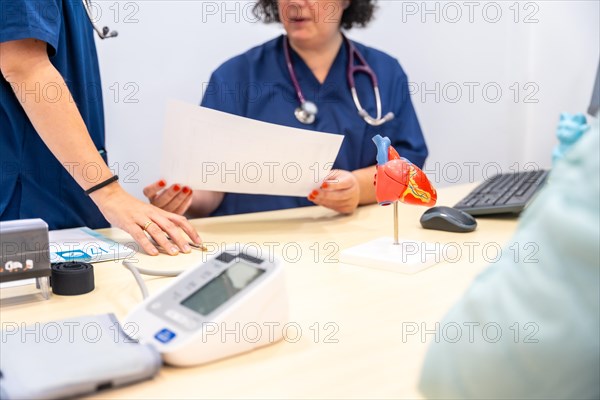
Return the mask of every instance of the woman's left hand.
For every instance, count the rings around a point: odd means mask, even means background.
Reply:
[[[359,205],[360,195],[360,186],[358,180],[355,175],[351,172],[343,170],[333,170],[324,181],[320,189],[314,191],[309,194],[308,199],[316,204],[332,209],[343,214],[350,214],[354,212]]]

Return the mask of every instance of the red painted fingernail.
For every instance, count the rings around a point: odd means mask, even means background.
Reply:
[[[181,189],[180,185],[176,184],[177,185],[174,185],[173,189],[175,189],[173,190],[177,192]]]
[[[328,188],[329,184],[326,182],[324,182],[321,187],[324,189]]]
[[[311,195],[308,196],[308,199],[312,201],[316,198],[311,194]]]
[[[316,197],[318,195],[318,191],[317,190],[313,190],[311,194],[311,196]]]
[[[158,183],[159,187],[165,187],[166,185],[166,181],[162,180],[161,179]]]
[[[188,194],[191,190],[189,187],[185,186],[182,191],[184,194]]]

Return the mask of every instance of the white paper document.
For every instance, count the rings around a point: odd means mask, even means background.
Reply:
[[[343,141],[342,135],[310,131],[261,122],[177,101],[169,101],[163,139],[161,169],[161,175],[170,183],[179,183],[197,189],[238,193],[301,196],[307,196],[311,191],[319,186],[330,171]]]
[[[69,261],[79,261],[91,263],[106,261],[116,261],[122,259],[127,258],[135,253],[134,249],[111,240],[101,234],[86,227],[49,231],[50,253],[50,262],[53,263]]]

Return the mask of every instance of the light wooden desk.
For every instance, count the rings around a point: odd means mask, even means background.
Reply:
[[[353,216],[338,216],[329,210],[315,207],[191,221],[208,243],[256,243],[276,248],[275,252],[288,262],[285,268],[290,306],[290,320],[303,330],[297,342],[286,341],[249,353],[204,366],[182,369],[165,366],[154,380],[125,388],[104,392],[98,397],[131,399],[168,398],[418,398],[417,383],[426,348],[420,334],[406,335],[408,325],[435,330],[435,325],[487,263],[485,258],[494,258],[496,249],[509,239],[516,227],[515,219],[479,219],[477,232],[465,234],[423,230],[418,221],[425,208],[400,205],[401,237],[437,243],[442,246],[461,246],[461,260],[447,260],[415,275],[409,275],[337,263],[338,251],[371,239],[392,234],[392,208],[375,206],[361,207]],[[53,296],[51,300],[18,304],[2,303],[0,320],[31,323],[99,313],[115,313],[121,320],[133,306],[141,301],[139,289],[130,273],[118,263],[108,262],[95,265],[96,289],[91,293],[76,297]],[[149,268],[176,269],[195,264],[203,257],[199,251],[189,255],[152,257],[139,255],[140,265]],[[475,185],[465,185],[439,190],[439,205],[453,205]],[[151,293],[167,283],[170,278],[146,278]],[[112,228],[103,232],[114,239],[125,242],[132,240],[123,232]],[[430,341],[435,338],[431,332],[425,337]]]

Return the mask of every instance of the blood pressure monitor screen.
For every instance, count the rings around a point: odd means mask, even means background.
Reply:
[[[227,301],[250,284],[266,271],[255,267],[243,262],[237,262],[228,268],[208,283],[182,301],[182,305],[204,316],[209,314]]]

